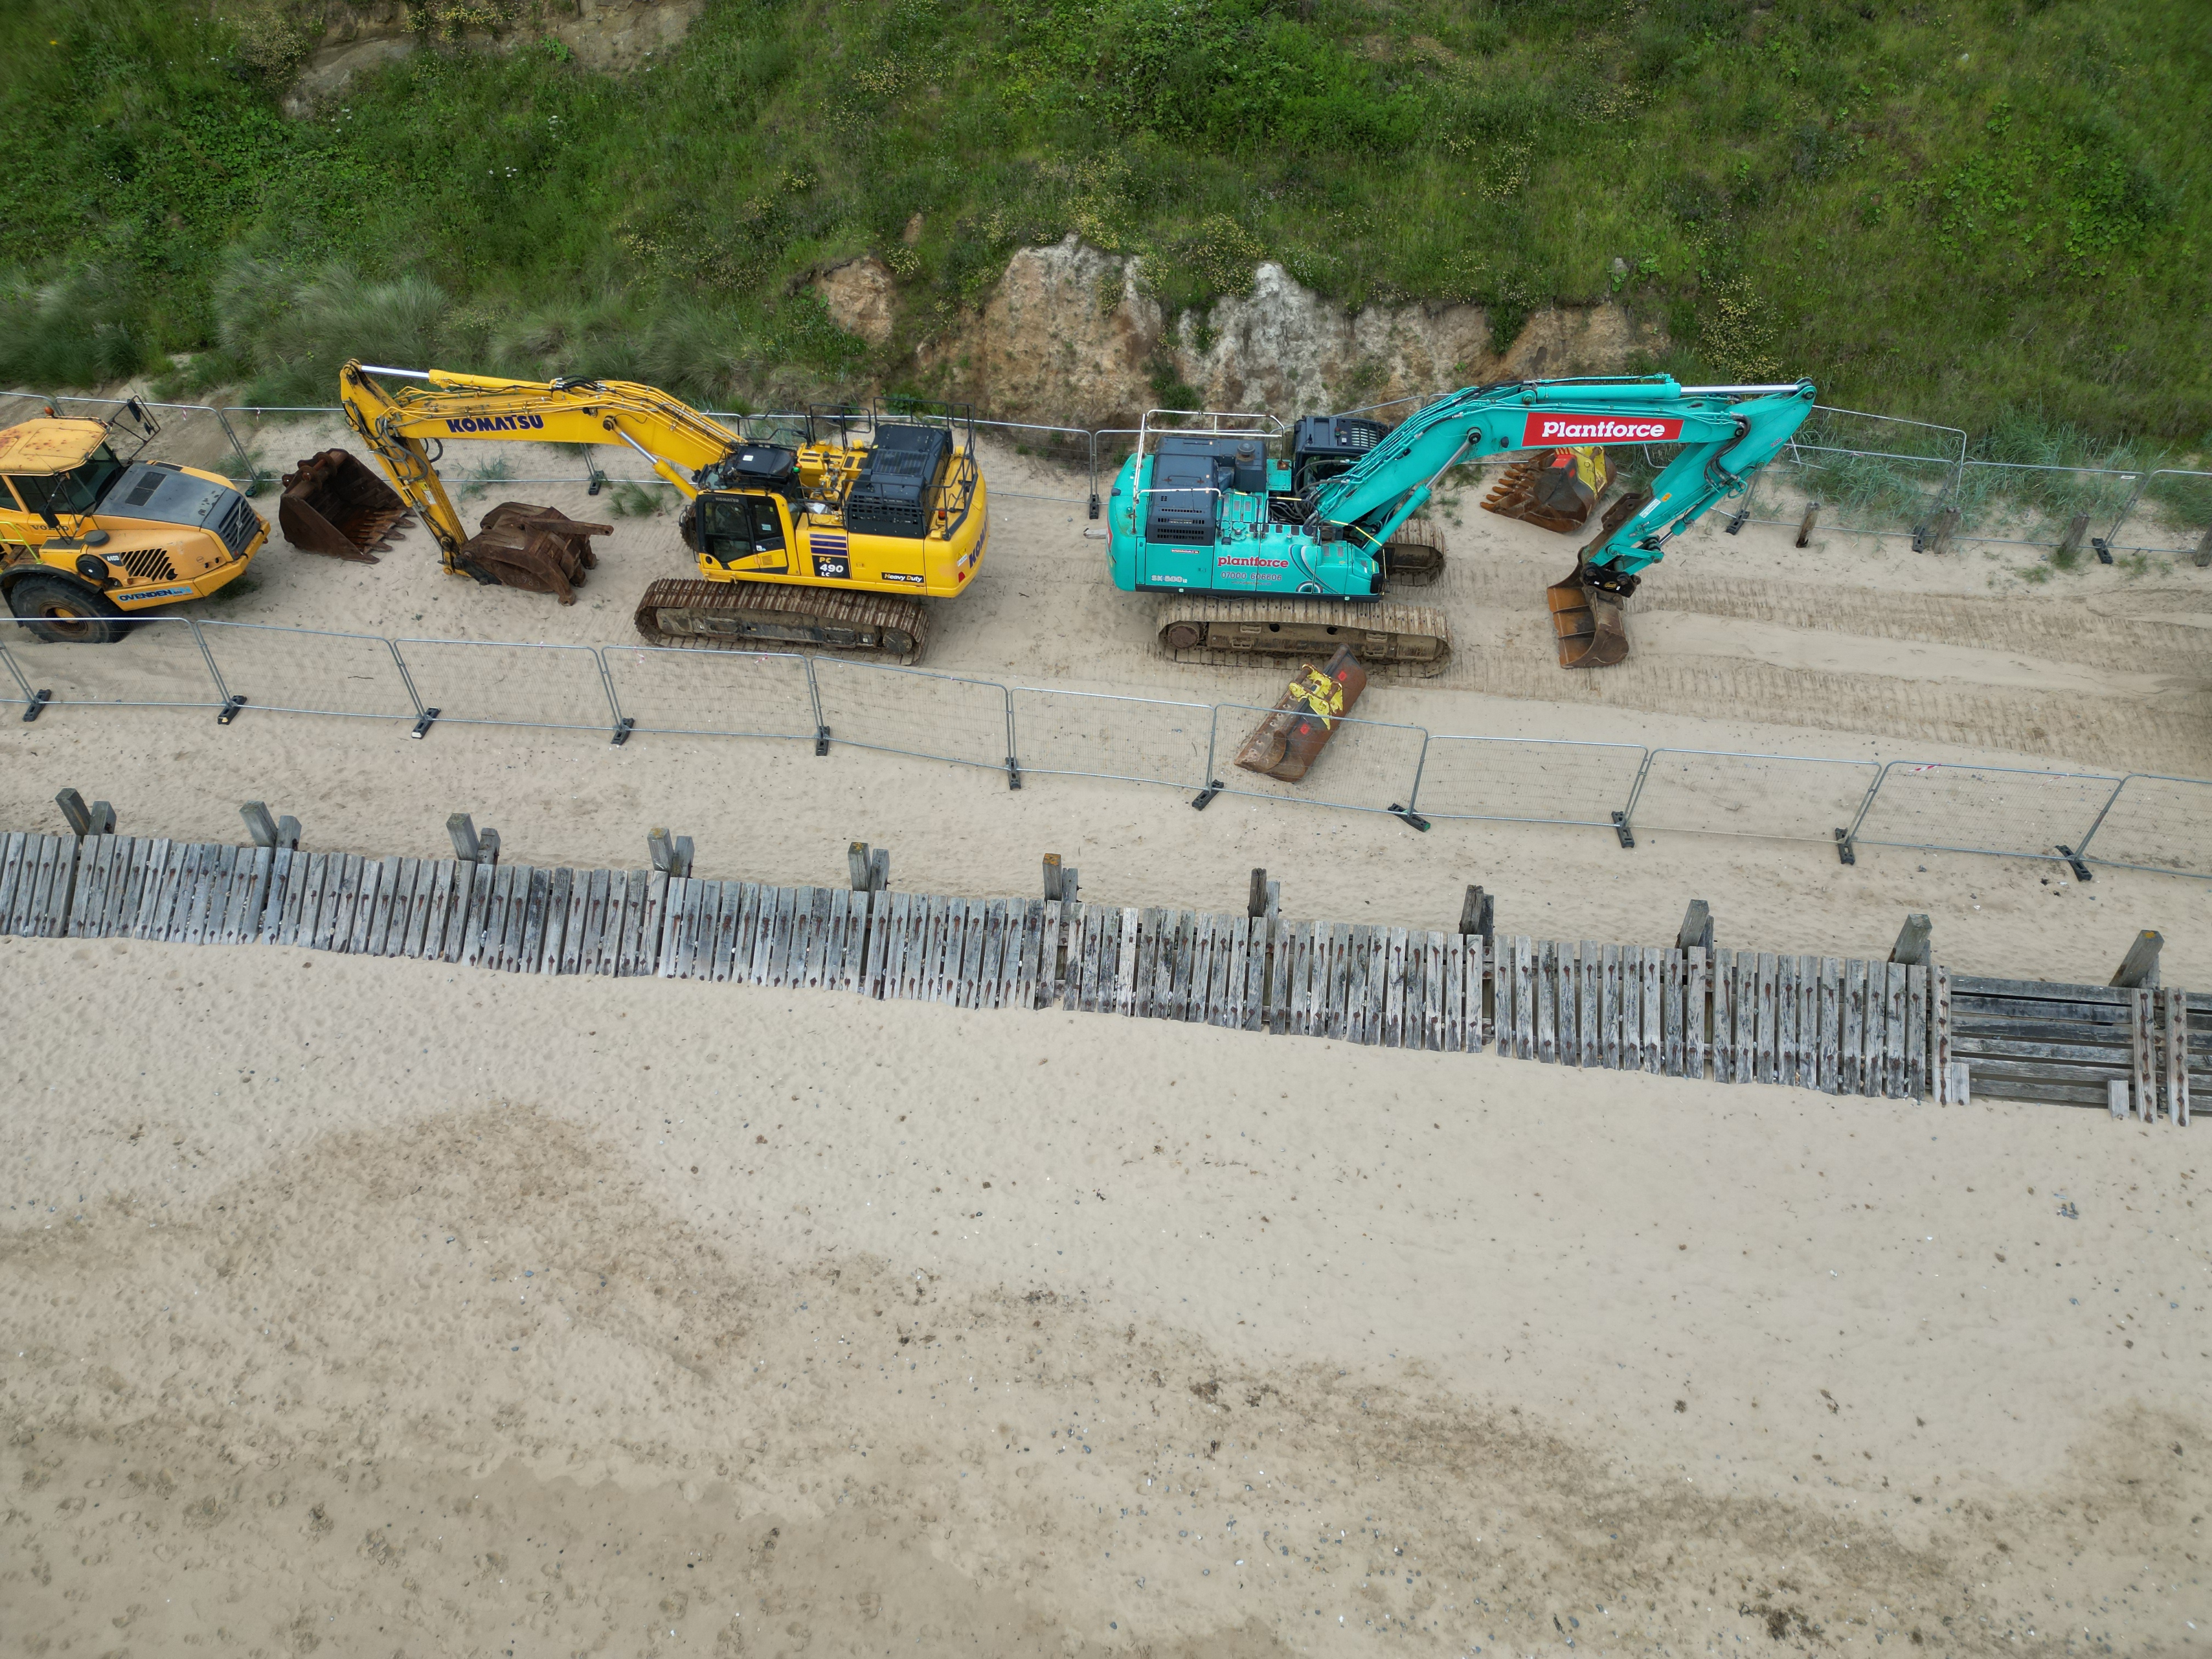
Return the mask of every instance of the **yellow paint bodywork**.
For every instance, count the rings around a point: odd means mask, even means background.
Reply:
[[[22,504],[6,476],[39,476],[20,451],[12,453],[13,474],[0,474],[0,568],[34,562],[76,578],[76,560],[90,553],[106,564],[111,583],[103,586],[104,596],[126,611],[207,598],[241,575],[266,542],[270,525],[257,514],[258,530],[241,553],[234,556],[216,532],[204,527],[132,520],[127,514],[97,511],[57,530]],[[109,540],[96,547],[85,545],[73,532],[78,527],[106,531]],[[178,467],[181,474],[230,489],[229,479],[199,469]],[[107,429],[94,422],[37,422],[30,425],[93,427],[103,441]],[[49,473],[66,471],[83,459],[89,447],[72,459],[44,470]],[[11,455],[4,447],[14,428],[0,434],[0,455]]]
[[[530,382],[433,370],[422,380],[391,392],[359,363],[349,363],[340,375],[339,398],[349,422],[441,544],[447,570],[453,572],[468,532],[438,475],[428,446],[458,441],[543,442],[632,448],[689,501],[702,494],[690,475],[745,447],[745,438],[662,391],[641,384],[610,380],[584,384]],[[713,581],[744,580],[940,598],[963,593],[980,568],[988,544],[988,492],[973,454],[955,454],[926,537],[916,538],[848,534],[842,514],[843,498],[866,461],[866,447],[819,444],[797,450],[801,507],[768,490],[718,490],[773,501],[784,529],[785,550],[727,561],[695,555],[698,575]],[[824,575],[824,569],[842,558],[847,574]]]

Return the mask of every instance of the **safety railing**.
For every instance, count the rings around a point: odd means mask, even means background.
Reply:
[[[848,746],[995,772],[1017,788],[1025,775],[1079,777],[1188,790],[1198,805],[1224,795],[1395,815],[1418,825],[1449,819],[1604,829],[1631,848],[1641,834],[1726,836],[1830,844],[1848,862],[1861,846],[1952,852],[2212,878],[2212,780],[1899,760],[1893,762],[1431,732],[1414,724],[1340,716],[1332,741],[1307,777],[1292,783],[1234,764],[1251,732],[1276,711],[1257,704],[1194,702],[998,682],[830,656],[653,647],[406,639],[169,617],[134,619],[114,644],[43,640],[39,619],[0,617],[0,700],[28,720],[95,708],[214,711],[223,723],[269,713],[411,721],[418,737],[445,723],[592,732],[623,744],[635,735],[811,741],[818,756]]]
[[[1430,734],[1421,726],[1345,716],[1334,717],[1334,732],[1322,758],[1296,783],[1237,765],[1237,757],[1256,726],[1277,712],[1272,706],[1228,703],[1213,705],[1209,737],[1208,793],[1401,816],[1415,811]]]

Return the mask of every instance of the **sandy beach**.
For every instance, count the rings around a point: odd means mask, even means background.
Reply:
[[[1421,1653],[2194,1653],[2208,1623],[2207,1252],[2190,1132],[2002,1101],[1948,1109],[1059,1013],[988,1012],[665,980],[542,980],[280,949],[5,939],[7,1102],[0,1632],[24,1653],[1267,1655],[1350,1652],[1389,1637]],[[125,832],[240,840],[240,801],[297,814],[313,848],[443,856],[450,811],[497,827],[517,861],[637,865],[651,824],[694,836],[703,876],[833,882],[853,839],[890,848],[894,886],[969,896],[1033,893],[1046,851],[1079,866],[1087,899],[1229,908],[1265,865],[1290,915],[1447,927],[1470,882],[1497,894],[1500,932],[1624,940],[1670,939],[1689,898],[1711,901],[1724,946],[1881,956],[1908,911],[1929,913],[1940,959],[1964,971],[2104,981],[2139,928],[2163,932],[2167,984],[2212,984],[2202,882],[2032,860],[1747,837],[1441,820],[1424,836],[1388,817],[1054,775],[1024,780],[838,745],[441,725],[171,709],[60,708],[0,732],[0,828],[57,830],[59,787],[115,801]],[[1646,591],[1632,663],[1601,677],[1559,673],[1534,590],[1564,570],[1571,544],[1466,510],[1440,589],[1463,649],[1442,682],[1379,686],[1361,713],[1462,733],[2207,775],[2204,571],[2033,590],[1978,553],[1938,561],[1835,542],[1808,561],[1779,532],[1691,538]],[[1112,592],[1064,476],[1009,456],[985,575],[940,623],[929,666],[1018,684],[1209,702],[1263,696],[1273,673],[1160,660],[1142,603]],[[268,550],[221,619],[431,637],[620,643],[643,580],[682,570],[667,519],[625,519],[575,607],[441,576],[419,528],[373,567]],[[514,487],[514,497],[597,512],[580,485]]]

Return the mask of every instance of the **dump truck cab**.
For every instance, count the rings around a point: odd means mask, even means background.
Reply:
[[[38,637],[56,641],[106,642],[120,637],[131,613],[209,596],[240,575],[267,538],[268,527],[246,499],[223,477],[169,462],[126,459],[114,453],[109,424],[95,420],[46,417],[0,428],[0,596]]]

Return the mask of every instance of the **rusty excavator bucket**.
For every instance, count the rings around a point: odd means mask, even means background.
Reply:
[[[1608,471],[1603,450],[1596,446],[1555,449],[1540,458],[1510,465],[1480,504],[1486,511],[1568,534],[1582,527],[1607,484]]]
[[[590,538],[611,533],[611,525],[573,520],[556,508],[507,501],[493,508],[481,521],[479,533],[461,544],[459,557],[460,567],[481,580],[555,595],[562,605],[574,603],[574,589],[584,584],[586,572],[599,563]]]
[[[1586,544],[1568,576],[1546,590],[1560,667],[1566,669],[1595,668],[1618,665],[1630,654],[1623,597],[1590,584],[1588,556],[1650,501],[1651,490],[1640,485],[1613,502],[1602,516],[1598,532]]]
[[[282,479],[283,491],[278,507],[279,528],[288,542],[300,550],[367,562],[377,562],[377,550],[386,548],[410,514],[404,498],[348,451],[332,448],[306,459]]]

